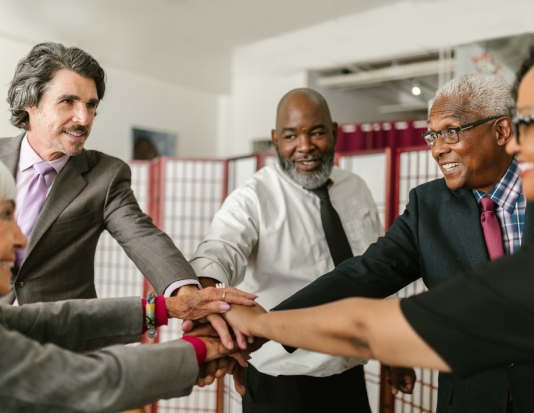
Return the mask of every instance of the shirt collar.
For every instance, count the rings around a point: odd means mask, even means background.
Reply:
[[[28,141],[26,133],[22,141],[20,153],[19,166],[19,171],[24,171],[32,167],[35,163],[45,162],[35,151],[31,146]],[[70,158],[70,155],[65,155],[57,159],[49,162],[48,162],[55,170],[59,174]]]
[[[479,204],[483,196],[487,196],[491,199],[498,205],[506,211],[511,214],[514,212],[515,206],[522,192],[522,180],[519,176],[519,166],[515,158],[514,158],[503,177],[492,189],[487,195],[483,191],[473,190],[473,192]]]

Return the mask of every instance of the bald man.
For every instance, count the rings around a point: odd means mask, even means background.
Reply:
[[[334,152],[337,135],[337,124],[333,122],[325,99],[318,93],[310,89],[296,89],[285,95],[280,101],[277,112],[276,129],[272,131],[272,140],[278,155],[278,163],[260,170],[248,181],[230,195],[216,215],[206,238],[199,246],[191,262],[204,287],[220,282],[260,295],[258,301],[264,308],[271,308],[335,267],[342,260],[362,253],[381,235],[382,229],[376,206],[367,186],[361,178],[334,166]],[[270,341],[254,354],[246,373],[243,409],[244,413],[355,412],[362,413],[370,411],[363,374],[362,359],[329,356],[302,350],[290,354],[279,344]],[[335,233],[334,240],[326,234]]]

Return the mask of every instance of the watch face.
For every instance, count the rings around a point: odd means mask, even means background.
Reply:
[[[147,336],[152,339],[156,337],[157,335],[157,329],[154,327],[150,327],[147,331]]]

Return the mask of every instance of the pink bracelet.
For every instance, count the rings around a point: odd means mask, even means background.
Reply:
[[[200,339],[196,337],[189,336],[185,336],[181,338],[183,339],[182,340],[186,341],[193,345],[195,352],[197,360],[197,362],[200,366],[202,364],[206,361],[207,353],[207,347],[205,343]]]

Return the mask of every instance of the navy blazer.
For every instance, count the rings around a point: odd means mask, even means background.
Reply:
[[[360,296],[381,298],[389,296],[421,277],[429,289],[452,277],[459,272],[469,270],[489,259],[480,223],[480,210],[471,190],[450,190],[446,185],[445,180],[441,178],[421,185],[411,190],[407,207],[383,237],[369,247],[363,255],[346,260],[330,273],[324,275],[277,306],[275,310],[310,307],[349,297]],[[471,413],[506,412],[509,388],[513,393],[516,412],[534,412],[534,365],[517,365],[489,370],[463,380],[452,374],[439,374],[438,412]],[[534,205],[528,202],[522,244],[526,245],[534,240]]]

